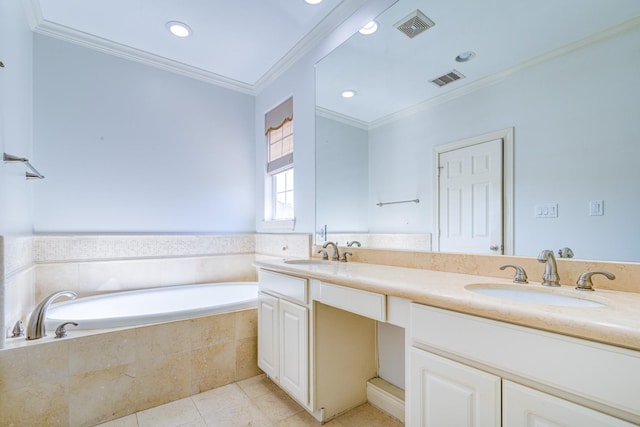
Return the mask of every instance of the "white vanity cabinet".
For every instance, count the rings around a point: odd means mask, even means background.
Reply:
[[[499,377],[416,348],[411,348],[409,355],[411,369],[409,373],[411,379],[409,384],[412,400],[408,426],[416,426],[497,427],[501,425],[500,409],[501,405],[501,381]]]
[[[376,318],[385,316],[384,296],[362,291],[357,291],[296,276],[260,269],[259,277],[258,332],[258,366],[278,385],[301,404],[319,421],[326,421],[367,401],[366,382],[377,375],[376,338]],[[350,311],[352,309],[364,310],[364,315]],[[312,297],[311,286],[312,281],[315,297]],[[348,304],[342,306],[345,296]]]
[[[306,279],[260,270],[260,285],[258,311],[258,365],[273,381],[277,383],[293,397],[305,406],[309,407],[309,328],[308,283]]]
[[[417,304],[412,304],[410,320],[408,370],[408,427],[465,426],[504,426],[508,427],[541,426],[590,427],[639,425],[640,415],[640,353],[620,348]]]

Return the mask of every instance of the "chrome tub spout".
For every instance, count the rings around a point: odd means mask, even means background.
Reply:
[[[46,327],[45,325],[46,313],[49,306],[54,300],[61,296],[65,296],[74,299],[78,296],[74,291],[60,291],[52,294],[47,297],[38,304],[32,312],[27,327],[27,340],[32,340],[39,339],[46,336]]]

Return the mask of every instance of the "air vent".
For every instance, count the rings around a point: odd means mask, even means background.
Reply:
[[[435,25],[435,23],[419,10],[416,10],[398,22],[393,26],[412,39]]]
[[[448,73],[434,79],[430,81],[432,83],[440,87],[442,87],[448,84],[466,77],[457,70],[453,70]]]

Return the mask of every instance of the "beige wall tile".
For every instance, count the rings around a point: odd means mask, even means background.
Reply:
[[[101,422],[121,417],[135,412],[135,363],[124,364],[71,376],[69,380],[69,425],[76,426],[92,426]]]
[[[7,278],[6,276],[3,291],[5,304],[0,308],[4,308],[3,313],[3,322],[5,325],[5,329],[1,334],[6,337],[18,320],[22,320],[26,329],[28,315],[35,305],[35,269],[29,267],[27,270],[21,271]]]
[[[36,301],[40,301],[52,293],[62,290],[69,290],[77,292],[79,297],[83,296],[79,286],[78,263],[52,263],[50,264],[39,264],[36,269]]]
[[[69,344],[69,369],[70,375],[78,375],[94,371],[100,371],[112,367],[133,364],[136,358],[136,349],[135,330],[129,329],[75,338],[67,341]]]
[[[236,334],[236,313],[227,313],[218,315],[192,319],[190,322],[191,347],[193,350],[208,347],[212,345],[224,343],[231,343],[235,340]]]
[[[199,264],[196,271],[196,283],[220,282],[253,281],[257,281],[257,273],[253,263],[254,258],[253,254],[241,254],[239,255],[229,255],[201,258],[199,260]]]
[[[191,394],[195,394],[218,387],[229,384],[235,381],[235,371],[236,367],[235,352],[235,342],[228,342],[230,343],[217,344],[207,347],[200,348],[192,350],[191,361]]]
[[[138,360],[145,361],[149,361],[152,359],[161,359],[165,356],[175,353],[190,351],[191,347],[191,342],[190,331],[192,320],[185,320],[145,326],[135,328],[135,349]]]
[[[156,357],[149,355],[138,359],[137,364],[135,383],[135,401],[136,411],[144,410],[179,399],[187,397],[191,394],[191,353],[188,351],[160,354]]]
[[[53,341],[37,345],[29,345],[18,348],[0,351],[0,395],[4,396],[15,388],[34,385],[43,382],[54,382],[68,379],[68,347],[66,341]]]
[[[3,393],[0,402],[0,426],[37,426],[66,427],[70,425],[68,406],[68,382],[66,378],[58,381],[34,383],[27,386],[12,389],[10,393]]]
[[[250,309],[236,312],[236,339],[242,339],[252,337],[257,337],[257,309]]]
[[[263,372],[257,367],[257,337],[251,337],[236,341],[236,381],[246,379],[258,375]]]

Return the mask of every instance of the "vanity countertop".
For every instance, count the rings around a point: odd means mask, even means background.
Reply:
[[[255,265],[261,268],[300,276],[354,288],[407,299],[415,302],[483,317],[636,350],[640,350],[640,294],[636,293],[596,289],[592,292],[579,291],[568,285],[557,288],[547,288],[537,283],[515,285],[509,280],[501,278],[353,262],[329,262],[325,264],[290,264],[281,259],[263,259],[255,261]],[[604,303],[604,307],[566,307],[513,301],[477,294],[464,287],[471,284],[488,284],[521,286],[530,289],[563,294]]]

